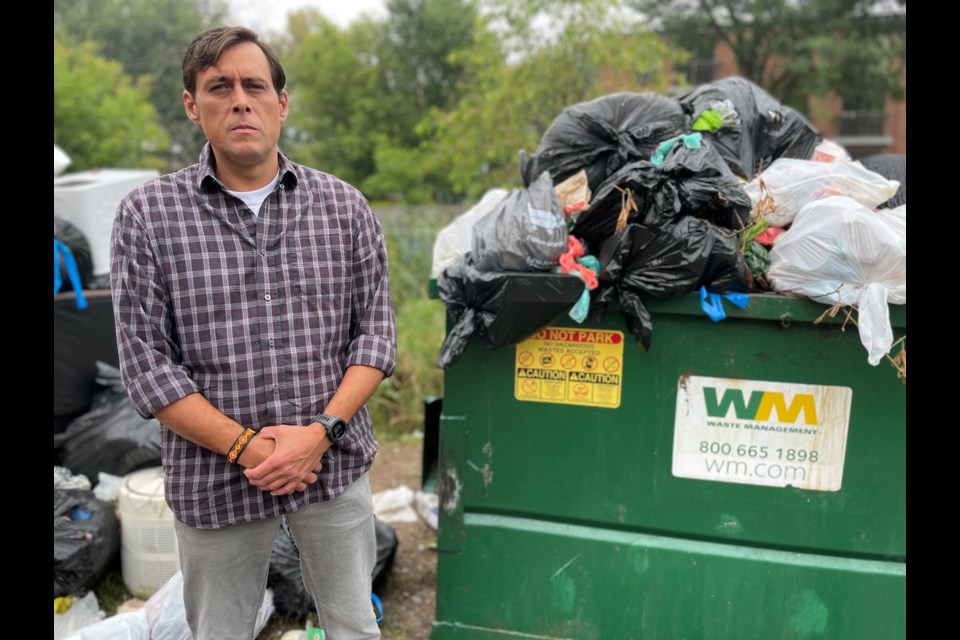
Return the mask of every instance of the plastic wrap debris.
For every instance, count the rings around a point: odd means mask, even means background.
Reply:
[[[100,472],[98,475],[98,484],[93,490],[94,494],[97,498],[106,502],[117,503],[120,484],[123,478],[109,473]]]
[[[589,186],[586,171],[581,170],[555,186],[554,191],[561,205],[568,223],[581,211],[589,206],[592,193]]]
[[[53,484],[54,488],[87,490],[91,490],[91,482],[85,475],[81,474],[74,475],[70,470],[65,467],[53,465],[54,477]]]
[[[438,494],[429,492],[417,491],[414,500],[414,505],[418,514],[425,523],[434,531],[438,530],[439,506],[439,498]]]
[[[188,624],[184,605],[182,572],[177,571],[138,611],[119,614],[90,626],[85,627],[63,639],[65,640],[189,640],[193,637]],[[266,589],[256,617],[253,637],[257,637],[263,630],[275,610],[273,602],[273,591]]]
[[[652,93],[617,93],[566,108],[547,129],[534,155],[521,161],[521,175],[527,185],[543,171],[548,170],[556,184],[582,169],[586,170],[590,190],[595,191],[604,180],[625,165],[640,159],[648,160],[660,141],[685,133],[687,122],[682,109],[676,100]]]
[[[700,287],[700,294],[701,308],[704,312],[712,321],[719,322],[723,320],[727,317],[723,304],[724,299],[735,306],[741,309],[747,308],[749,301],[749,296],[742,293],[729,293],[721,294],[708,292],[706,287]]]
[[[477,268],[483,271],[548,271],[557,265],[559,257],[567,248],[567,224],[561,205],[554,192],[552,182],[548,173],[544,172],[526,189],[515,190],[496,204],[494,212],[476,221],[473,231],[473,258]]]
[[[272,605],[283,614],[304,617],[315,611],[313,598],[305,589],[301,573],[299,551],[284,519],[283,525],[275,539],[268,572],[268,585],[272,590]],[[375,517],[374,522],[377,548],[375,564],[372,575],[373,591],[381,593],[391,572],[398,546],[397,534],[392,527]]]
[[[818,162],[833,162],[840,161],[849,162],[853,160],[844,147],[835,142],[825,139],[815,149],[811,160]]]
[[[726,165],[714,146],[705,141],[697,148],[690,148],[686,145],[674,145],[661,168],[646,160],[631,163],[612,176],[598,189],[588,210],[582,213],[571,233],[588,240],[593,245],[601,242],[629,223],[655,228],[688,216],[706,219],[724,228],[738,230],[744,226],[749,218],[751,204],[739,181]]]
[[[698,133],[692,134],[685,134],[674,137],[664,141],[659,144],[651,156],[650,160],[654,165],[659,167],[663,166],[667,155],[678,142],[681,143],[689,149],[700,149],[702,142],[702,136]]]
[[[740,125],[740,118],[732,101],[727,99],[711,103],[709,108],[701,112],[699,116],[691,125],[692,131],[706,131],[715,132],[725,126]]]
[[[754,238],[756,242],[765,247],[769,247],[773,246],[780,235],[784,233],[785,229],[778,227],[769,227]]]
[[[144,467],[159,465],[161,444],[160,423],[154,419],[145,420],[138,414],[122,385],[119,370],[102,362],[97,362],[98,374],[96,380],[99,390],[95,393],[92,408],[71,423],[64,434],[62,463],[77,473],[82,473],[90,477],[97,477],[100,471],[121,476]]]
[[[112,507],[108,504],[95,498],[91,491],[71,489],[67,490],[54,488],[53,537],[54,560],[53,564],[54,584],[54,597],[80,593],[94,584],[102,575],[119,548],[120,537],[117,520]]]
[[[858,162],[842,162],[826,163],[793,159],[781,159],[776,161],[756,178],[744,185],[744,190],[750,198],[754,208],[759,207],[770,226],[784,227],[791,224],[800,208],[812,201],[834,196],[847,196],[869,208],[874,208],[895,195],[899,185],[868,169]]]
[[[601,317],[608,303],[618,299],[626,316],[628,327],[645,351],[650,348],[653,325],[651,316],[642,301],[643,296],[667,298],[704,287],[713,292],[723,293],[739,291],[746,287],[747,269],[734,234],[726,235],[705,221],[687,216],[675,224],[653,229],[638,225],[630,225],[622,232],[608,239],[601,247],[600,258],[602,264],[601,283],[591,315]]]
[[[374,512],[377,517],[385,522],[417,522],[418,517],[412,506],[414,498],[414,493],[408,486],[402,485],[394,488],[375,493],[372,497]]]
[[[53,630],[53,640],[62,640],[74,632],[102,620],[105,614],[99,607],[96,595],[91,591],[81,598],[73,598],[69,596],[59,599],[68,601],[70,607],[63,611],[58,611],[56,600],[55,607]]]
[[[877,208],[893,209],[906,204],[906,156],[897,154],[877,154],[862,159],[863,166],[887,179],[896,181],[900,184],[897,192],[891,199],[881,204]]]
[[[438,277],[442,271],[471,250],[473,242],[473,226],[480,220],[495,210],[497,204],[510,193],[503,189],[492,189],[487,191],[477,204],[456,218],[439,232],[434,243],[431,277]]]
[[[182,572],[178,571],[170,580],[148,599],[143,608],[151,630],[151,640],[189,640],[192,636],[186,618]],[[253,637],[257,637],[266,626],[275,609],[272,590],[266,589],[255,620]]]
[[[141,612],[117,614],[88,626],[75,631],[69,635],[64,637],[64,640],[152,640],[151,631],[145,615]],[[182,640],[179,636],[176,640]]]
[[[443,272],[437,282],[439,297],[446,305],[450,329],[443,343],[437,365],[441,368],[449,368],[460,358],[474,332],[490,349],[511,346],[528,337],[570,309],[577,301],[583,291],[583,284],[577,277],[553,273],[487,272],[476,270],[469,255]]]
[[[584,290],[577,302],[568,313],[569,317],[578,323],[582,323],[588,316],[590,305],[590,292],[598,287],[598,275],[600,271],[599,259],[594,256],[585,254],[585,250],[581,242],[572,235],[568,237],[569,250],[560,257],[560,265],[556,271],[564,274],[575,273],[584,283]]]
[[[803,295],[825,304],[855,305],[858,309],[858,322],[861,341],[868,352],[868,362],[875,366],[892,347],[893,337],[887,304],[906,304],[906,229],[905,206],[900,211],[872,210],[847,197],[832,197],[813,202],[802,208],[790,229],[782,235],[770,253],[772,263],[768,275],[774,290]]]
[[[716,144],[721,156],[736,174],[750,179],[763,167],[768,166],[777,158],[784,157],[810,159],[821,138],[809,122],[797,111],[780,103],[760,87],[742,77],[730,77],[697,87],[680,98],[680,103],[693,122],[697,122],[705,110],[715,109],[718,103],[729,100],[740,119],[738,124],[725,124],[714,133],[707,130],[703,134]]]

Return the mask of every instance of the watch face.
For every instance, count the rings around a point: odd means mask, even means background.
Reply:
[[[344,437],[346,431],[346,427],[345,422],[339,421],[332,425],[330,432],[332,439],[338,440]]]

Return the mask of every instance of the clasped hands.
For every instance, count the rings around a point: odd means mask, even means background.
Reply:
[[[316,482],[322,466],[320,461],[324,453],[331,445],[324,428],[320,425],[315,424],[307,427],[292,425],[279,425],[262,428],[250,442],[238,461],[246,468],[243,473],[254,486],[276,497],[306,490],[307,486]]]

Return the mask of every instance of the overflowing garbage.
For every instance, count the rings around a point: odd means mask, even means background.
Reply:
[[[488,349],[515,345],[565,314],[576,322],[601,318],[611,302],[620,306],[639,347],[646,350],[654,346],[653,320],[643,301],[699,291],[704,315],[717,322],[726,317],[725,306],[748,306],[751,294],[786,295],[849,308],[872,366],[878,364],[894,346],[888,304],[906,304],[906,156],[883,154],[855,162],[843,146],[823,138],[803,116],[745,78],[732,77],[698,87],[678,99],[647,93],[618,93],[568,107],[550,124],[534,154],[520,153],[520,173],[526,189],[491,192],[438,235],[433,267],[439,298],[446,303],[449,330],[436,363],[443,369],[455,365],[474,333]]]

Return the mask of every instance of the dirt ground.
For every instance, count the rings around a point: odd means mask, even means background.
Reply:
[[[436,533],[422,521],[391,523],[397,533],[398,547],[393,568],[382,597],[384,616],[380,626],[383,640],[428,640],[435,612],[436,574]],[[422,446],[420,441],[381,441],[381,447],[370,473],[372,491],[377,492],[403,485],[415,490],[421,487],[421,458]],[[279,640],[287,630],[304,628],[304,621],[283,618],[276,615],[256,640]]]

